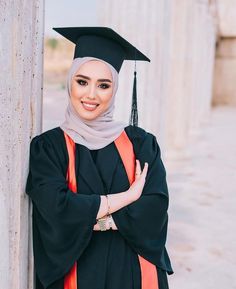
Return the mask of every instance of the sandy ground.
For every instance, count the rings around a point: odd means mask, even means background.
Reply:
[[[190,140],[188,147],[184,154],[179,155],[175,160],[169,160],[165,163],[167,171],[170,196],[169,221],[168,249],[175,273],[169,277],[170,289],[231,289],[236,288],[236,208],[236,132],[235,128],[236,120],[236,108],[224,107],[219,107],[212,110],[208,122],[204,124],[200,135]],[[64,111],[67,102],[65,91],[59,87],[56,94],[54,89],[46,88],[44,102],[44,117],[43,130],[47,130],[60,124],[64,119]]]
[[[219,107],[212,110],[208,123],[204,124],[200,135],[188,144],[187,157],[169,161],[166,163],[170,196],[169,225],[168,247],[175,273],[169,277],[170,289],[231,289],[236,288],[236,177],[236,108],[224,107]]]

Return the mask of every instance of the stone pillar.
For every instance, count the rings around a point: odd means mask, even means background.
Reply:
[[[197,131],[202,120],[207,114],[210,108],[212,81],[216,33],[215,19],[211,11],[214,1],[201,0],[188,0],[176,1],[172,0],[148,1],[135,0],[125,1],[114,1],[104,0],[99,24],[112,27],[150,57],[151,63],[138,63],[138,101],[140,116],[139,125],[155,134],[162,145],[169,150],[183,149],[187,143],[188,137],[192,131]],[[121,119],[128,119],[131,98],[133,69],[134,65],[126,62],[120,74],[120,86],[117,97],[117,116]]]
[[[177,3],[176,1],[172,1],[171,6],[171,14],[170,23],[171,27],[170,34],[170,39],[169,58],[167,64],[169,68],[168,70],[167,87],[168,91],[167,96],[167,104],[165,113],[166,121],[166,125],[165,129],[167,150],[173,147],[178,148],[183,146],[185,142],[189,125],[187,121],[189,116],[188,114],[189,96],[187,92],[189,87],[191,71],[190,68],[191,58],[191,54],[188,53],[187,45],[188,46],[187,38],[188,34],[188,14],[191,9],[192,1],[184,0]]]
[[[199,0],[186,0],[176,1],[172,0],[148,1],[131,0],[127,1],[114,1],[104,0],[99,24],[112,27],[140,49],[150,57],[151,63],[138,63],[138,101],[140,116],[140,126],[154,133],[165,148],[169,150],[182,149],[186,146],[189,135],[198,132],[201,122],[207,115],[210,109],[212,93],[212,83],[216,36],[216,18],[213,12],[215,5],[215,1]],[[126,62],[120,74],[120,87],[117,97],[117,114],[120,119],[128,119],[132,88],[133,65]]]
[[[168,87],[166,117],[166,142],[169,153],[176,150],[183,150],[188,142],[189,135],[193,133],[199,132],[200,125],[209,112],[211,100],[214,56],[216,37],[216,27],[214,18],[209,7],[208,1],[185,0],[180,2],[172,1],[171,31],[169,72],[167,87]]]
[[[0,150],[1,154],[0,161],[0,170],[1,174],[0,185],[0,225],[1,229],[0,248],[0,288],[9,289],[28,289],[33,288],[33,276],[31,228],[30,223],[31,214],[29,200],[25,193],[25,187],[28,170],[29,142],[32,136],[41,131],[42,83],[42,77],[43,61],[42,56],[43,50],[44,4],[43,0],[22,1],[18,0],[14,1],[1,0],[0,5],[0,64],[1,68],[0,87],[0,99],[1,103],[0,122]]]
[[[217,43],[216,58],[214,76],[214,93],[212,101],[213,105],[236,105],[236,84],[235,80],[236,66],[236,17],[235,0],[228,0],[226,1],[217,1],[217,8],[216,14],[219,20],[218,22],[219,35]]]
[[[113,28],[145,54],[151,59],[151,63],[139,61],[137,61],[138,95],[139,125],[152,132],[162,141],[164,140],[163,134],[163,130],[165,118],[163,116],[166,98],[166,89],[165,84],[167,73],[167,67],[166,63],[168,58],[170,11],[170,6],[171,0],[162,0],[158,1],[152,0],[144,1],[138,0],[124,1],[120,0],[114,1],[104,0],[102,10],[100,16],[99,24]],[[131,102],[133,78],[134,62],[129,61],[125,61],[120,73],[120,83],[116,101],[116,117],[128,122],[130,110]]]
[[[223,37],[218,42],[214,76],[214,89],[213,102],[212,100],[214,106],[219,105],[229,105],[236,106],[236,84],[235,80],[236,70],[236,34],[235,37],[229,37],[231,38]]]
[[[194,73],[192,76],[194,79],[194,85],[192,93],[192,98],[190,110],[191,111],[190,118],[190,134],[195,135],[199,135],[199,129],[201,125],[207,118],[211,107],[212,91],[213,70],[215,59],[215,48],[217,32],[216,20],[211,8],[208,4],[208,1],[199,1],[194,3],[195,26],[193,32],[194,37],[193,40],[193,51]]]

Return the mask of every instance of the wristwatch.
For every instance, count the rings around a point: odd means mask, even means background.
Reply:
[[[112,217],[110,213],[107,217],[108,217],[109,229],[112,229]]]
[[[99,218],[97,221],[97,222],[99,226],[101,231],[106,231],[107,230],[106,227],[106,217],[101,217],[103,218]]]

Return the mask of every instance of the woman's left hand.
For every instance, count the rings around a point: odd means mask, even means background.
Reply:
[[[93,230],[96,231],[100,231],[100,228],[97,222],[94,226]]]

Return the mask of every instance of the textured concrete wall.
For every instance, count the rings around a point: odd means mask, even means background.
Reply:
[[[125,1],[118,0],[114,1],[104,0],[100,17],[100,24],[112,27],[150,57],[151,63],[138,63],[138,100],[140,115],[140,126],[156,134],[161,144],[168,150],[184,148],[191,133],[199,132],[199,126],[203,118],[207,116],[211,104],[213,69],[215,53],[216,30],[215,1],[198,0],[186,0],[176,1],[172,0],[148,1],[135,0]],[[117,116],[122,119],[127,119],[130,106],[132,83],[133,64],[125,63],[120,74],[120,86],[117,97]]]
[[[165,118],[163,116],[166,99],[166,86],[162,85],[166,83],[168,55],[169,42],[170,12],[170,0],[162,0],[158,1],[154,0],[143,1],[139,0],[132,1],[114,1],[104,0],[100,18],[100,24],[114,28],[117,31],[151,59],[151,63],[141,61],[137,61],[138,93],[139,124],[159,136],[162,136]],[[129,117],[131,101],[133,79],[134,61],[125,61],[120,74],[120,84],[117,96],[116,107],[116,116],[121,119],[128,121]]]
[[[216,54],[215,71],[214,84],[213,105],[236,105],[236,83],[235,79],[236,71],[236,38],[221,38],[218,43]]]
[[[33,280],[31,237],[29,200],[24,192],[25,188],[25,183],[28,171],[28,164],[29,144],[31,136],[41,130],[42,61],[43,44],[44,8],[44,4],[43,0],[31,0],[33,1],[19,0],[12,1],[4,0],[0,0],[0,65],[1,69],[0,86],[0,101],[1,105],[0,116],[0,196],[0,226],[1,230],[0,247],[0,288],[5,289],[21,289],[32,288]]]
[[[169,75],[167,85],[168,89],[166,115],[167,119],[166,124],[166,142],[168,150],[175,149],[183,149],[187,143],[189,135],[199,133],[202,122],[207,118],[211,105],[213,71],[215,54],[216,30],[216,23],[215,16],[212,12],[212,8],[207,1],[194,1],[184,0],[177,3],[177,1],[172,1],[171,28],[170,57],[168,61],[169,69]]]
[[[217,9],[219,32],[219,37],[217,43],[216,57],[214,75],[213,102],[212,100],[213,105],[236,105],[236,87],[235,83],[236,63],[236,0],[217,0]]]

